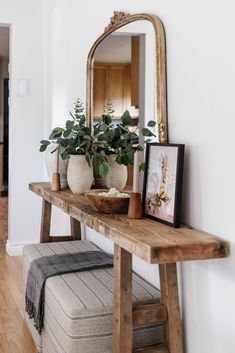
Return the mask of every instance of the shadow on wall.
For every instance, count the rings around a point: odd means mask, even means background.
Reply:
[[[191,146],[186,143],[185,147],[184,168],[183,182],[182,203],[182,209],[181,223],[191,226],[196,226],[196,228],[203,229],[202,199],[201,186],[201,170],[200,165],[199,154],[196,147]],[[196,212],[192,209],[192,205],[197,205],[197,209]],[[194,161],[194,165],[192,165],[192,161]]]
[[[216,350],[215,340],[206,340],[206,337],[214,337],[217,331],[226,331],[224,336],[229,336],[232,328],[221,327],[216,320],[217,317],[227,317],[234,314],[234,309],[228,305],[224,305],[224,295],[227,299],[227,303],[233,302],[232,293],[227,292],[227,283],[234,281],[235,258],[231,256],[225,259],[181,263],[180,266],[180,285],[182,317],[184,334],[184,345],[187,351],[198,352],[202,351],[213,352]],[[231,254],[235,249],[235,243],[230,244]],[[197,342],[196,346],[191,346],[193,342]],[[211,320],[210,324],[207,323]]]

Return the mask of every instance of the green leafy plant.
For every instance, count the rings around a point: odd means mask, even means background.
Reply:
[[[93,139],[93,166],[95,174],[95,175],[99,176],[103,176],[107,175],[109,169],[108,164],[108,160],[103,141],[99,140],[98,137],[95,132],[96,130],[96,125],[94,126]],[[112,120],[112,118],[114,111],[113,105],[110,99],[108,99],[105,103],[104,108],[104,112],[103,116],[107,116],[106,121],[109,124]]]
[[[136,131],[132,131],[129,127],[131,126],[132,120],[129,111],[125,111],[121,118],[121,122],[116,124],[113,121],[112,116],[105,111],[99,123],[94,126],[94,136],[96,140],[100,142],[100,149],[99,153],[107,156],[112,154],[116,154],[116,162],[120,164],[126,165],[133,165],[134,161],[134,153],[137,151],[142,151],[143,147],[139,143],[139,137]],[[141,132],[144,137],[145,142],[149,142],[151,138],[157,136],[150,130],[156,125],[156,121],[149,121],[148,126],[141,129]],[[145,165],[141,164],[139,169],[143,170],[144,166]]]
[[[90,165],[90,159],[92,155],[92,138],[91,129],[86,126],[86,119],[84,113],[84,108],[82,102],[78,98],[74,105],[74,113],[70,112],[71,118],[70,120],[67,120],[64,128],[60,127],[54,128],[51,133],[48,140],[42,140],[41,142],[40,151],[42,152],[46,150],[48,146],[52,143],[56,143],[58,145],[52,153],[59,147],[59,153],[63,159],[67,159],[71,155],[85,155],[86,160]]]
[[[95,124],[93,128],[93,134],[91,129],[86,126],[86,118],[84,114],[84,108],[82,103],[79,98],[75,103],[74,108],[74,113],[70,112],[71,119],[67,120],[64,127],[57,127],[53,129],[48,139],[41,141],[40,151],[44,152],[51,143],[58,144],[52,153],[59,149],[59,153],[63,159],[67,159],[71,155],[84,155],[90,166],[92,160],[94,171],[96,175],[105,176],[108,172],[108,155],[116,154],[116,162],[127,166],[134,163],[134,153],[137,151],[142,151],[143,147],[139,144],[139,137],[136,131],[131,131],[129,128],[132,122],[132,119],[129,112],[125,111],[121,118],[121,123],[114,124],[112,115],[114,112],[113,106],[111,101],[107,101],[104,108],[104,113],[99,123]],[[149,121],[148,126],[141,129],[142,135],[146,138],[145,142],[149,142],[155,135],[151,130],[155,125],[155,121]],[[144,164],[140,164],[140,170],[143,170]]]

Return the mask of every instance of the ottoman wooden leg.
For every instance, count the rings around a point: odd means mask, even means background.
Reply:
[[[165,264],[159,265],[160,280],[161,292],[161,303],[164,304],[167,310],[167,319],[164,324],[165,345],[168,349],[170,353],[183,353],[182,328],[179,306],[178,288],[177,275],[177,270],[176,263]]]
[[[112,353],[132,353],[132,254],[131,254],[117,245],[115,243],[114,254],[114,283],[113,296],[114,300],[113,305],[113,332],[112,349]]]

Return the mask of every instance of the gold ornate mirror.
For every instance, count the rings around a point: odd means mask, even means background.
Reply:
[[[121,114],[128,109],[133,119],[133,125],[145,125],[148,120],[157,120],[157,130],[158,141],[162,143],[167,142],[166,79],[165,35],[162,23],[157,16],[146,14],[136,14],[132,15],[122,12],[115,11],[110,23],[105,29],[103,33],[94,43],[89,53],[87,63],[87,124],[90,126],[96,118],[100,118],[104,110],[104,107],[107,101],[111,101],[114,109],[114,119],[119,119]]]

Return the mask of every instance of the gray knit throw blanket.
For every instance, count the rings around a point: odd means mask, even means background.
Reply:
[[[29,318],[34,320],[34,325],[40,335],[43,328],[44,306],[44,291],[46,279],[53,276],[81,271],[111,267],[113,266],[113,256],[101,251],[88,251],[86,252],[73,253],[69,254],[67,253],[58,255],[44,256],[32,261],[28,274],[27,280],[25,300],[25,309],[29,316]]]

